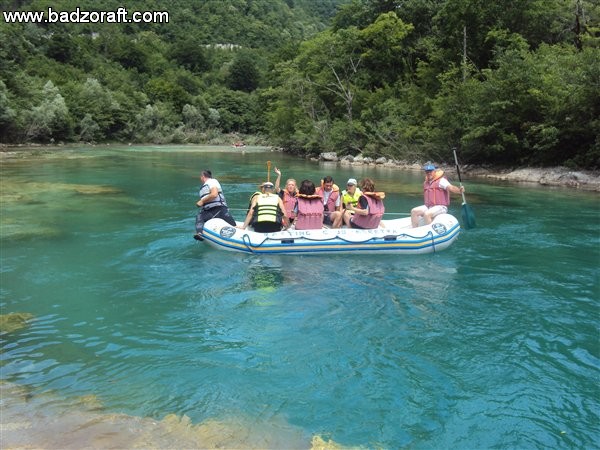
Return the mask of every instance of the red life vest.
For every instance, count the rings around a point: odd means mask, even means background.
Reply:
[[[440,181],[443,177],[444,172],[442,170],[438,170],[435,174],[433,180],[430,182],[426,180],[423,185],[424,189],[424,204],[429,208],[438,205],[448,206],[450,203],[450,194],[447,190],[440,187]]]
[[[324,209],[322,199],[321,197],[317,195],[305,196],[301,194],[298,194],[297,205],[298,212],[296,221],[295,222],[295,230],[321,229],[323,225],[323,213]]]
[[[363,195],[366,199],[368,204],[368,215],[354,214],[352,217],[352,222],[358,226],[365,229],[374,229],[378,227],[385,211],[385,208],[382,199],[384,193],[364,192]]]
[[[324,205],[326,210],[325,215],[330,215],[328,214],[336,210],[336,203],[338,198],[340,194],[339,189],[336,185],[334,185],[326,203]],[[316,189],[316,194],[325,199],[325,192],[321,186]]]
[[[287,189],[280,191],[284,193],[281,196],[287,216],[291,219],[293,219],[296,217],[294,211],[296,203],[296,196],[291,194]]]

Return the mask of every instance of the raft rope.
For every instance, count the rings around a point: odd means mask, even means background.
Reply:
[[[345,239],[344,237],[338,236],[333,236],[329,238],[321,239],[311,238],[304,236],[284,238],[277,238],[265,237],[261,243],[253,245],[250,240],[250,237],[247,233],[242,236],[242,240],[250,252],[254,253],[253,248],[260,248],[268,241],[278,241],[280,242],[285,239],[301,240],[315,242],[325,242],[337,239],[350,244],[365,244],[371,241],[381,239],[385,240],[392,237],[396,240],[400,237],[406,237],[414,239],[417,239],[417,237],[404,233],[396,235],[389,235],[377,237],[375,236],[362,241],[357,241]],[[435,238],[432,232],[430,230],[425,237],[431,237],[432,245],[435,252]]]

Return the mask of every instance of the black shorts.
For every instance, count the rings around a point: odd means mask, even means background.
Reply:
[[[261,233],[268,233],[281,231],[282,227],[281,224],[276,223],[272,222],[256,222],[252,224],[254,231]]]
[[[351,218],[349,222],[350,222],[350,227],[356,229],[364,229],[364,228],[353,223],[352,218]]]

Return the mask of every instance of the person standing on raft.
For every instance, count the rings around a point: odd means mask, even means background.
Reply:
[[[202,233],[205,222],[213,218],[220,218],[224,220],[232,226],[236,225],[235,219],[230,214],[220,183],[214,178],[212,178],[212,174],[210,170],[203,170],[200,177],[202,184],[199,193],[200,200],[195,205],[200,208],[197,214],[195,223],[196,233],[193,238],[200,241],[203,241]]]

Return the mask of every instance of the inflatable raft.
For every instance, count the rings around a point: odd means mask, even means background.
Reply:
[[[203,233],[206,242],[216,248],[231,251],[256,254],[310,254],[337,253],[372,254],[376,253],[391,254],[419,254],[436,252],[446,249],[458,238],[460,226],[456,218],[448,214],[437,215],[431,224],[412,229],[409,217],[391,220],[382,220],[380,228],[370,230],[343,228],[339,229],[299,230],[290,229],[272,233],[258,233],[251,230],[233,227],[221,219],[211,219],[205,223]]]

